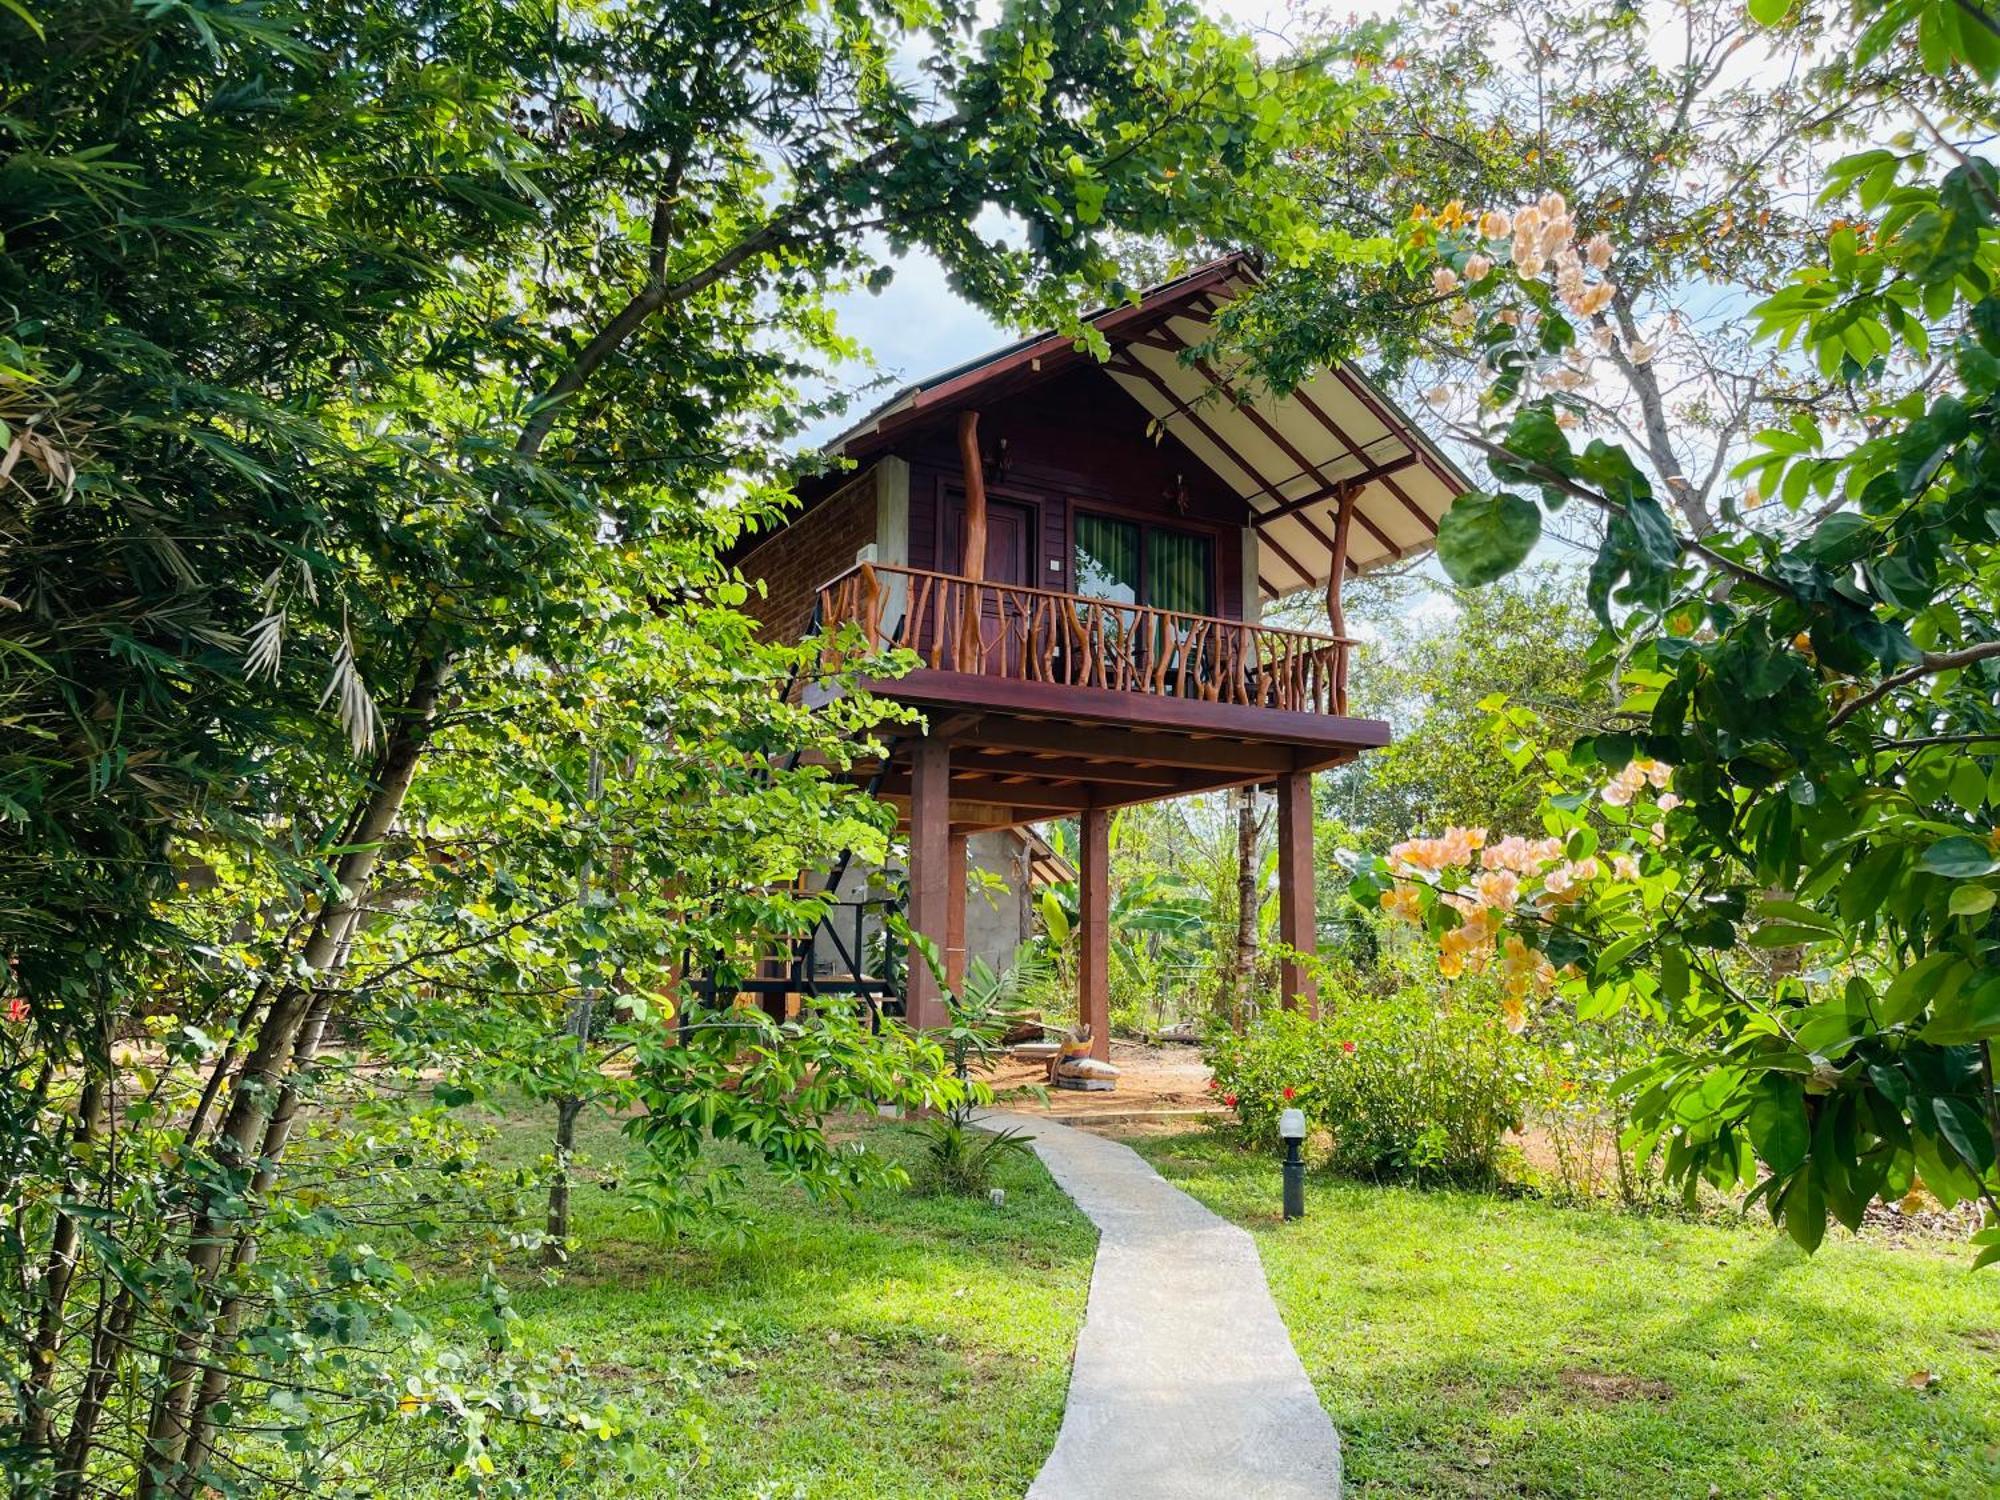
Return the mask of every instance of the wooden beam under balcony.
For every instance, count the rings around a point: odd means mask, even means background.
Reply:
[[[1206,734],[1234,739],[1337,749],[1379,749],[1391,741],[1386,722],[1319,713],[1292,711],[1061,683],[1027,682],[993,675],[920,669],[902,678],[870,681],[869,690],[906,702],[949,709],[979,708],[991,716],[1001,714],[1179,734]]]
[[[981,718],[961,732],[967,740],[984,747],[1026,751],[1049,750],[1069,754],[1184,769],[1241,772],[1266,779],[1295,768],[1298,753],[1285,745],[1211,736],[1200,737],[1125,729],[1111,729],[995,715]]]

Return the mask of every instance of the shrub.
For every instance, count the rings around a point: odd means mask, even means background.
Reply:
[[[981,1130],[951,1116],[937,1116],[918,1127],[925,1140],[919,1175],[920,1185],[931,1191],[974,1198],[985,1195],[993,1185],[1000,1164],[1010,1156],[1027,1154],[1031,1138],[1012,1127],[996,1131]]]
[[[1500,1022],[1498,1005],[1457,985],[1440,993],[1413,982],[1379,999],[1323,990],[1327,1014],[1315,1022],[1296,1012],[1269,1010],[1243,1035],[1222,1038],[1208,1051],[1217,1091],[1233,1109],[1246,1135],[1263,1143],[1274,1139],[1277,1113],[1291,1104],[1304,1110],[1310,1123],[1330,1134],[1329,1166],[1357,1176],[1481,1184],[1493,1181],[1503,1134],[1518,1126],[1528,1090],[1527,1047]]]

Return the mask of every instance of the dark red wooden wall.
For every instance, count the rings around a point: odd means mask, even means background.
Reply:
[[[1154,521],[1215,536],[1217,612],[1229,618],[1243,617],[1241,529],[1248,521],[1247,505],[1171,434],[1156,442],[1146,433],[1147,415],[1103,370],[1085,366],[1051,378],[1029,390],[981,409],[979,429],[991,496],[1035,502],[1041,510],[1041,549],[1030,565],[1035,586],[1070,591],[1070,513],[1075,507]],[[943,555],[943,504],[962,489],[955,423],[949,420],[896,446],[895,451],[910,463],[910,566],[956,573],[961,559]]]

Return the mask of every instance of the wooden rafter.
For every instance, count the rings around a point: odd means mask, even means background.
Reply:
[[[1133,374],[1147,381],[1169,404],[1169,412],[1154,419],[1164,424],[1173,416],[1182,416],[1255,486],[1277,503],[1282,504],[1285,497],[1272,481],[1238,452],[1155,371],[1128,351],[1121,350],[1122,360],[1116,356],[1107,367],[1116,372]]]
[[[1301,388],[1293,393],[1293,398],[1354,456],[1360,459],[1367,449],[1354,441],[1318,404],[1305,389]],[[1385,487],[1430,534],[1436,535],[1437,522],[1393,480],[1391,471],[1378,475]],[[1426,467],[1431,467],[1416,445],[1406,442],[1408,452],[1398,467],[1413,463],[1424,463]]]

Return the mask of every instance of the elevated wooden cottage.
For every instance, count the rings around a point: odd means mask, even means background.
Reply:
[[[1081,1009],[1101,1051],[1107,1046],[1107,831],[1114,808],[1257,782],[1277,788],[1281,938],[1294,949],[1314,944],[1311,774],[1388,743],[1389,725],[1346,713],[1351,644],[1342,634],[1341,579],[1432,546],[1438,518],[1469,483],[1384,394],[1351,368],[1326,370],[1283,401],[1242,391],[1197,350],[1218,310],[1250,285],[1250,266],[1233,257],[1199,269],[1093,318],[1114,353],[1102,363],[1059,334],[1027,339],[905,389],[830,446],[856,468],[807,488],[787,525],[751,540],[739,560],[767,589],[759,608],[768,627],[789,637],[855,622],[876,642],[914,649],[922,667],[877,688],[924,711],[926,726],[861,774],[899,810],[908,830],[907,917],[944,949],[954,982],[964,969],[967,838],[1071,815],[1080,819]],[[1325,590],[1335,633],[1323,635],[1261,625],[1262,603],[1303,589]],[[913,1024],[943,1023],[938,987],[922,964],[910,964],[905,1001]],[[851,941],[837,941],[853,988],[866,990],[859,912]],[[1313,1005],[1311,977],[1288,963],[1281,979],[1286,1004]]]

